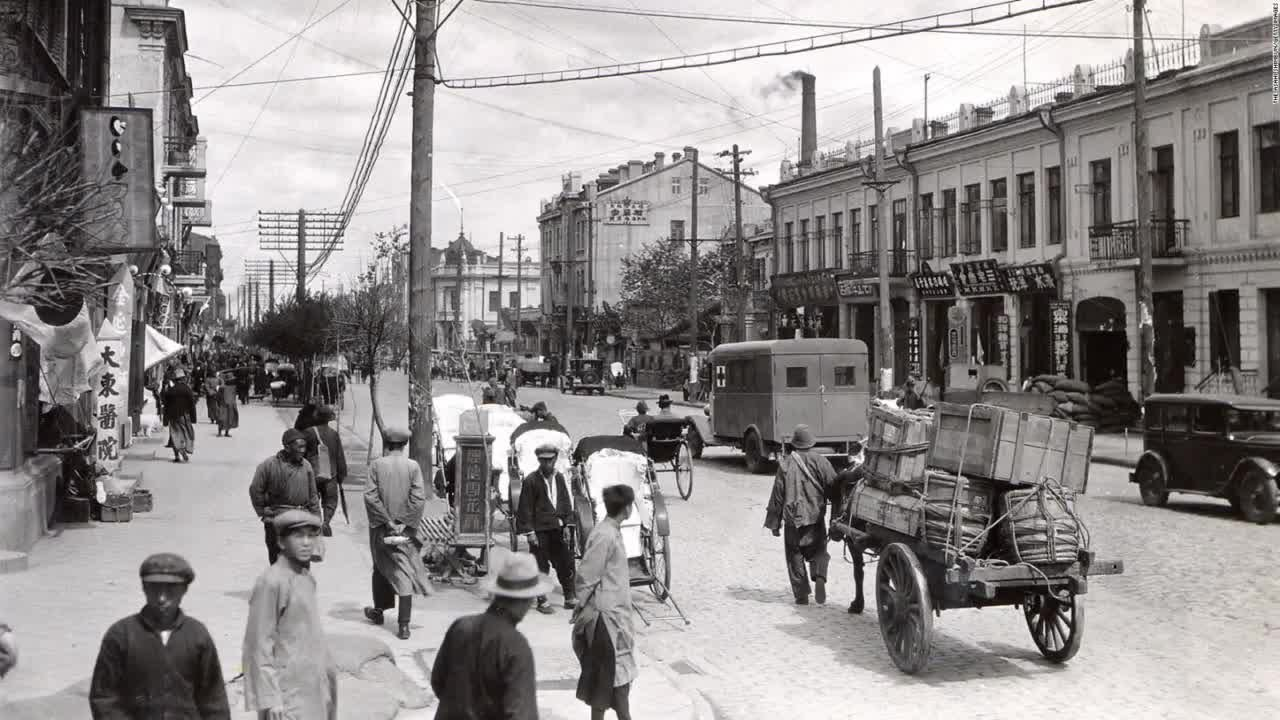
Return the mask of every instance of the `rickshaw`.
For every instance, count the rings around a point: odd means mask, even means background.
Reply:
[[[672,416],[650,416],[643,433],[636,439],[641,443],[644,453],[653,465],[653,472],[674,473],[679,495],[684,500],[688,500],[693,490],[693,461],[694,455],[690,440],[697,432],[688,417]],[[624,410],[618,413],[624,424],[637,415],[636,411]]]
[[[286,363],[278,364],[275,370],[274,380],[269,385],[272,396],[273,404],[277,404],[291,396],[295,392],[298,382],[298,373],[295,365]]]
[[[625,483],[633,489],[635,497],[631,515],[621,526],[623,541],[627,551],[632,587],[648,587],[658,602],[669,602],[686,625],[689,621],[670,594],[671,573],[669,536],[670,528],[667,508],[651,462],[638,441],[627,436],[590,436],[580,440],[573,452],[572,489],[578,514],[580,540],[575,550],[579,559],[585,549],[586,539],[595,525],[607,516],[602,496],[604,488]],[[649,622],[641,613],[642,621]]]

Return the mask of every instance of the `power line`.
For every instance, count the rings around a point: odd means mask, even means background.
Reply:
[[[963,28],[977,26],[1039,12],[1087,3],[1093,0],[1010,0],[997,6],[1005,8],[1005,13],[983,18],[976,13],[993,6],[988,5],[936,14],[923,19],[933,18],[933,27],[907,27],[904,20],[871,27],[690,55],[670,57],[631,63],[554,71],[478,77],[438,81],[450,88],[471,89],[556,83],[651,73],[728,64],[758,58],[789,55],[856,44],[873,40],[905,36],[947,28]],[[942,20],[949,16],[968,17],[964,21],[947,24]],[[1027,9],[1014,9],[1025,4]]]
[[[219,5],[245,17],[262,26],[283,33],[288,34],[293,32],[233,5],[229,0],[213,0]],[[329,45],[304,36],[299,36],[298,39],[327,51],[336,56],[369,68],[377,68],[374,64],[360,58],[349,55]],[[197,57],[188,51],[187,57]]]

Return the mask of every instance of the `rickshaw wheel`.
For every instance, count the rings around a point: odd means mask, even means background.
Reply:
[[[1029,596],[1023,608],[1025,619],[1033,640],[1043,657],[1053,663],[1063,663],[1071,659],[1079,650],[1082,642],[1085,617],[1083,599],[1073,593],[1065,600],[1050,594],[1038,593]]]
[[[517,534],[514,515],[510,515],[507,520],[509,535],[510,548],[512,552],[519,552],[519,535]]]
[[[664,602],[669,595],[671,574],[669,550],[669,538],[665,536],[659,536],[654,532],[650,532],[645,547],[646,562],[651,577],[657,581],[650,583],[650,590],[659,602]]]
[[[690,453],[693,459],[702,459],[705,444],[699,432],[695,429],[691,428],[689,434],[688,441],[690,449]]]
[[[906,544],[892,543],[881,553],[877,564],[876,585],[877,614],[883,640],[894,664],[904,673],[910,675],[918,673],[927,666],[931,649],[932,621],[933,609],[927,583],[918,558]]]
[[[687,442],[682,442],[673,461],[673,465],[677,487],[680,497],[684,500],[688,500],[691,495],[693,487],[693,466],[691,452]]]

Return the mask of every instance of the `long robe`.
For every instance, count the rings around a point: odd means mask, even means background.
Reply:
[[[279,707],[290,720],[333,720],[337,717],[336,673],[322,629],[317,600],[315,579],[306,568],[296,569],[287,557],[282,556],[257,579],[251,597],[242,658],[246,710],[259,712]]]
[[[630,579],[627,554],[618,521],[607,516],[590,534],[576,574],[576,589],[580,604],[573,620],[572,646],[582,666],[582,672],[577,689],[577,698],[596,709],[605,709],[611,706],[613,688],[631,683],[638,675],[634,652],[635,636],[632,613]]]
[[[398,596],[432,594],[420,553],[421,540],[418,536],[426,500],[425,481],[418,463],[405,456],[402,451],[396,451],[375,460],[369,467],[369,477],[364,496],[369,525],[370,547],[374,568],[391,586]],[[384,544],[383,538],[392,534],[390,525],[393,521],[405,524],[405,531],[415,542],[394,546]]]
[[[177,381],[163,393],[163,418],[170,431],[170,438],[166,447],[190,453],[194,450],[194,424],[197,420],[195,394],[183,381]]]
[[[219,401],[215,407],[215,419],[218,425],[219,431],[225,431],[239,427],[239,415],[237,397],[237,387],[233,384],[223,384],[219,389]]]

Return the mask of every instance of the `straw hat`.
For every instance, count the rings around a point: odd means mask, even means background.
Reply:
[[[540,573],[536,561],[530,553],[518,553],[500,552],[496,549],[490,554],[494,565],[481,583],[482,589],[490,595],[520,599],[533,599],[548,593],[555,588],[555,583],[547,576]]]

